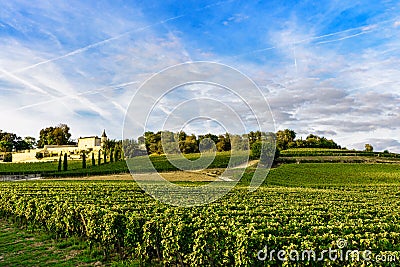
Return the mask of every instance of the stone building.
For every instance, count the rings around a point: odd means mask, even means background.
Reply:
[[[79,138],[78,141],[78,150],[87,150],[91,149],[93,150],[98,147],[101,147],[101,140],[99,137],[95,136],[90,136],[92,137],[87,137]]]
[[[81,136],[78,140],[78,144],[77,149],[80,150],[100,150],[103,146],[104,142],[107,141],[107,136],[104,129],[102,136],[101,137],[100,139],[98,136],[82,137]]]

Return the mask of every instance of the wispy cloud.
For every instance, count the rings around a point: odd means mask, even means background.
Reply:
[[[64,2],[4,2],[0,14],[0,91],[0,104],[7,115],[0,118],[0,129],[14,131],[22,135],[35,135],[43,127],[61,122],[68,123],[77,136],[94,134],[105,127],[110,135],[119,139],[125,110],[140,85],[157,72],[178,63],[200,60],[218,61],[237,68],[256,81],[269,101],[278,128],[294,128],[301,136],[313,132],[333,137],[345,146],[362,148],[361,142],[375,142],[377,150],[388,146],[390,150],[400,152],[400,146],[395,137],[400,135],[399,114],[400,93],[399,48],[399,5],[391,3],[326,1],[311,6],[305,2],[297,2],[290,5],[270,1],[254,3],[231,1],[177,4],[173,2],[168,6],[156,3],[143,5],[139,3],[120,5],[110,3],[78,2],[71,4]],[[218,99],[226,97],[222,91],[215,90]],[[183,99],[176,96],[169,103],[177,103]],[[153,101],[150,95],[143,101]],[[196,88],[206,97],[207,92]]]

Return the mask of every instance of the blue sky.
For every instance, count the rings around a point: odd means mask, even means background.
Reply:
[[[125,1],[0,1],[0,86],[2,114],[0,118],[0,129],[37,137],[41,128],[67,122],[74,137],[99,134],[105,127],[111,138],[121,138],[125,112],[134,94],[143,83],[154,74],[175,64],[194,61],[213,61],[232,66],[252,79],[261,89],[270,105],[277,129],[292,128],[301,136],[313,133],[326,136],[349,148],[362,149],[365,143],[370,143],[378,150],[400,151],[400,2],[394,1]],[[216,89],[215,94],[224,94]]]

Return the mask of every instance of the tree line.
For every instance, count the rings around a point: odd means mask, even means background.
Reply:
[[[331,139],[329,139],[312,134],[309,134],[305,139],[299,138],[301,139],[296,139],[296,135],[295,131],[288,129],[284,129],[286,130],[281,130],[276,133],[277,147],[278,149],[283,150],[294,148],[323,148],[336,149],[340,149],[341,147]]]
[[[261,143],[266,141],[276,144],[276,150],[279,151],[291,148],[330,148],[335,149],[342,148],[336,143],[330,139],[311,134],[305,139],[296,139],[296,134],[292,129],[281,130],[276,133],[256,131],[252,131],[246,134],[232,134],[228,133],[217,135],[210,133],[203,135],[188,134],[183,131],[175,133],[168,131],[162,131],[154,132],[150,131],[146,132],[136,140],[132,139],[123,140],[122,144],[124,148],[125,154],[129,157],[142,155],[144,150],[149,154],[172,154],[181,152],[187,154],[208,151],[216,151],[221,152],[235,150],[252,150],[259,149]]]
[[[47,127],[39,131],[39,138],[37,141],[35,137],[30,136],[22,137],[14,133],[7,132],[0,130],[0,152],[15,152],[37,148],[42,148],[46,145],[74,145],[77,143],[71,139],[70,128],[65,124],[60,124],[56,126]]]
[[[280,130],[276,133],[267,133],[259,131],[252,131],[246,134],[235,134],[227,133],[218,135],[211,133],[203,135],[188,134],[183,131],[176,133],[168,131],[160,131],[156,132],[148,131],[137,139],[116,140],[110,139],[105,142],[102,149],[112,158],[115,158],[115,152],[118,158],[124,158],[123,152],[129,157],[147,154],[153,154],[176,153],[181,152],[186,154],[195,153],[202,151],[219,151],[217,152],[236,150],[251,150],[254,145],[267,139],[274,140],[278,151],[293,148],[330,148],[334,149],[341,148],[337,143],[330,139],[311,134],[304,138],[296,139],[296,131],[289,129]],[[47,145],[76,145],[76,141],[71,139],[70,127],[65,124],[58,124],[60,125],[47,127],[40,130],[38,142],[34,137],[27,136],[23,138],[13,133],[4,132],[0,130],[0,151],[5,152],[18,151],[35,148],[41,148]]]
[[[30,149],[34,148],[36,144],[36,141],[34,137],[32,137],[28,136],[23,138],[14,133],[5,132],[1,130],[0,131],[0,150],[3,152],[9,152]]]

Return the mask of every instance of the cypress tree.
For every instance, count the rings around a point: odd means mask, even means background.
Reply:
[[[63,167],[63,171],[67,171],[68,169],[67,154],[68,153],[64,153],[64,158]]]
[[[101,153],[99,149],[98,154],[98,165],[101,165]]]
[[[117,149],[115,149],[114,154],[115,161],[119,161],[119,153]]]
[[[105,148],[104,150],[104,164],[108,163],[107,162],[107,156]]]
[[[85,169],[86,167],[86,156],[85,152],[83,152],[82,157],[82,168]]]
[[[93,151],[92,154],[92,166],[95,166],[95,157]]]
[[[113,156],[113,149],[110,149],[110,163],[112,163],[114,161]]]
[[[61,155],[60,153],[58,164],[58,172],[61,172],[62,168],[62,160]]]

